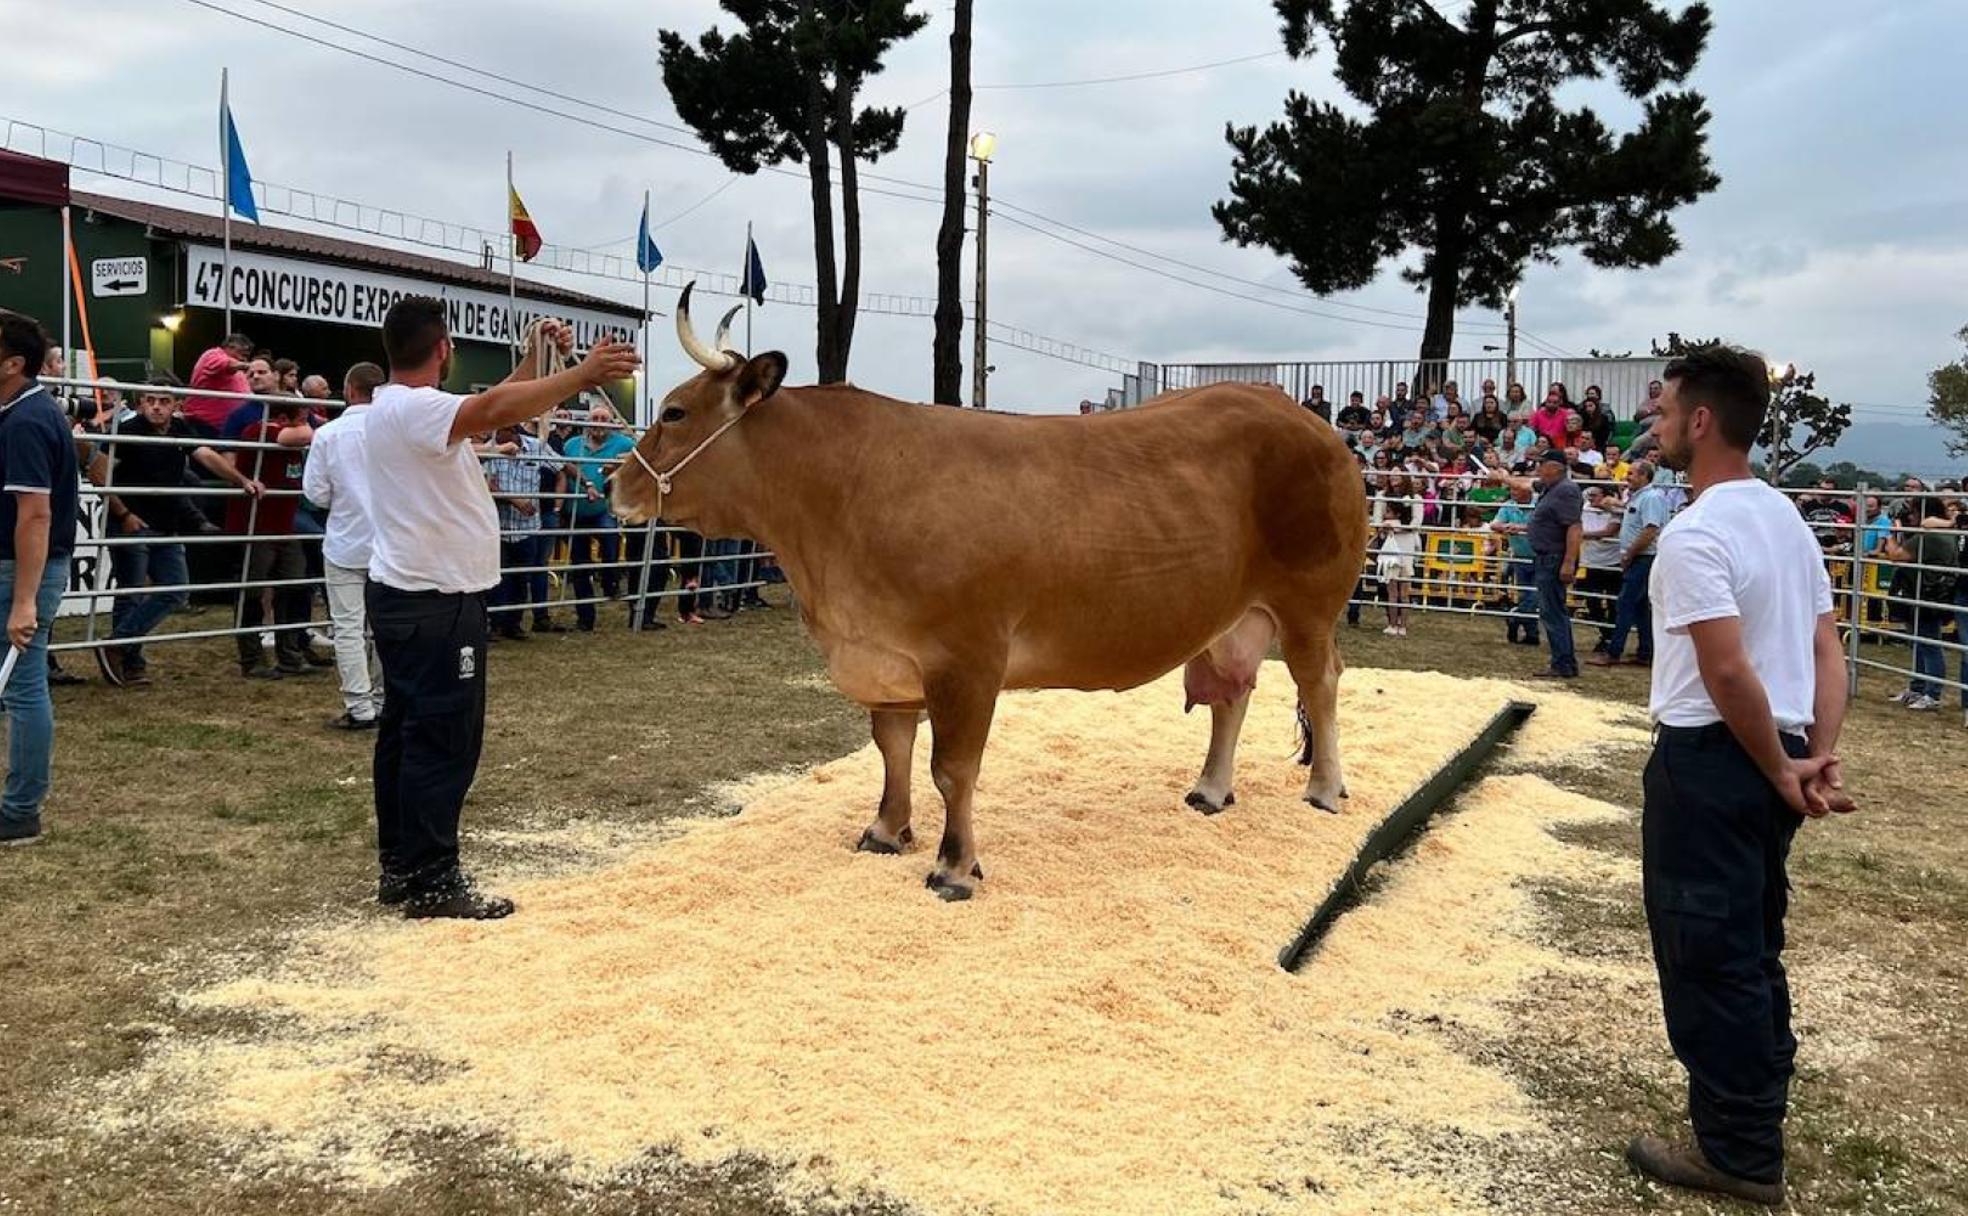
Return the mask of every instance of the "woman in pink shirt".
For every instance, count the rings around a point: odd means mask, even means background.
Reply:
[[[249,386],[245,371],[253,352],[253,343],[246,335],[236,333],[228,336],[222,344],[204,352],[195,363],[189,382],[191,388],[224,393],[248,393]],[[228,398],[192,395],[185,400],[182,413],[195,429],[202,428],[206,436],[216,436],[230,413],[242,403]]]

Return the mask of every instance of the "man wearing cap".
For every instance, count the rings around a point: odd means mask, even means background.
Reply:
[[[1583,494],[1571,477],[1566,457],[1562,451],[1546,451],[1538,463],[1536,477],[1541,492],[1527,528],[1532,554],[1540,620],[1551,656],[1548,668],[1533,675],[1537,678],[1573,679],[1579,675],[1566,599],[1577,572],[1582,539]]]

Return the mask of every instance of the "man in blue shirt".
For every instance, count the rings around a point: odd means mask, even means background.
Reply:
[[[4,797],[0,797],[0,845],[27,844],[41,837],[41,806],[48,791],[55,719],[47,685],[48,641],[68,576],[77,528],[79,472],[70,422],[37,378],[53,340],[35,319],[0,309],[0,601],[8,606],[7,641],[19,657],[0,697],[8,722],[9,743]]]
[[[568,440],[564,454],[577,473],[583,497],[574,501],[574,532],[570,546],[569,566],[576,602],[577,628],[585,633],[594,629],[596,620],[595,587],[595,565],[599,563],[602,594],[611,601],[619,596],[622,575],[617,567],[622,549],[619,523],[610,511],[607,478],[634,447],[634,440],[618,426],[612,407],[597,402],[590,411],[586,430]],[[648,627],[661,628],[660,624],[651,620]]]
[[[1539,645],[1537,602],[1533,556],[1528,535],[1528,525],[1532,517],[1532,486],[1527,480],[1512,480],[1510,484],[1511,500],[1500,507],[1490,525],[1491,531],[1508,539],[1501,554],[1508,562],[1506,582],[1517,589],[1507,622],[1507,641],[1512,644],[1520,642],[1520,629],[1523,643],[1534,647]]]
[[[1654,471],[1651,463],[1644,460],[1631,464],[1626,479],[1631,495],[1622,519],[1618,537],[1623,573],[1614,628],[1605,651],[1586,660],[1592,666],[1612,666],[1620,663],[1628,632],[1637,630],[1636,656],[1627,664],[1651,668],[1653,655],[1652,611],[1648,584],[1655,558],[1657,538],[1671,516],[1666,490],[1653,484]]]

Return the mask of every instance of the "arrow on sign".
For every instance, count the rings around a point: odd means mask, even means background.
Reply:
[[[141,285],[135,280],[117,280],[108,282],[103,285],[105,290],[112,291],[135,290]]]

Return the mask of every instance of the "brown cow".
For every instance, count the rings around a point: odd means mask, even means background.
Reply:
[[[748,359],[693,335],[687,286],[676,312],[680,342],[704,371],[672,390],[613,484],[614,509],[632,523],[658,517],[708,534],[756,539],[778,557],[838,689],[868,708],[887,774],[878,814],[861,838],[861,849],[894,854],[911,841],[911,760],[920,711],[926,708],[934,737],[931,770],[946,807],[944,834],[927,885],[945,899],[968,899],[980,877],[971,828],[972,794],[999,692],[1011,688],[1132,689],[1185,664],[1188,703],[1212,706],[1209,755],[1188,803],[1210,814],[1230,805],[1234,753],[1258,665],[1276,639],[1296,683],[1307,728],[1308,802],[1332,811],[1344,795],[1335,718],[1339,672],[1334,626],[1362,567],[1367,528],[1362,477],[1337,432],[1274,388],[1227,384],[1176,393],[1138,409],[1083,417],[1010,416],[908,404],[846,385],[781,389],[788,360],[775,351]]]

